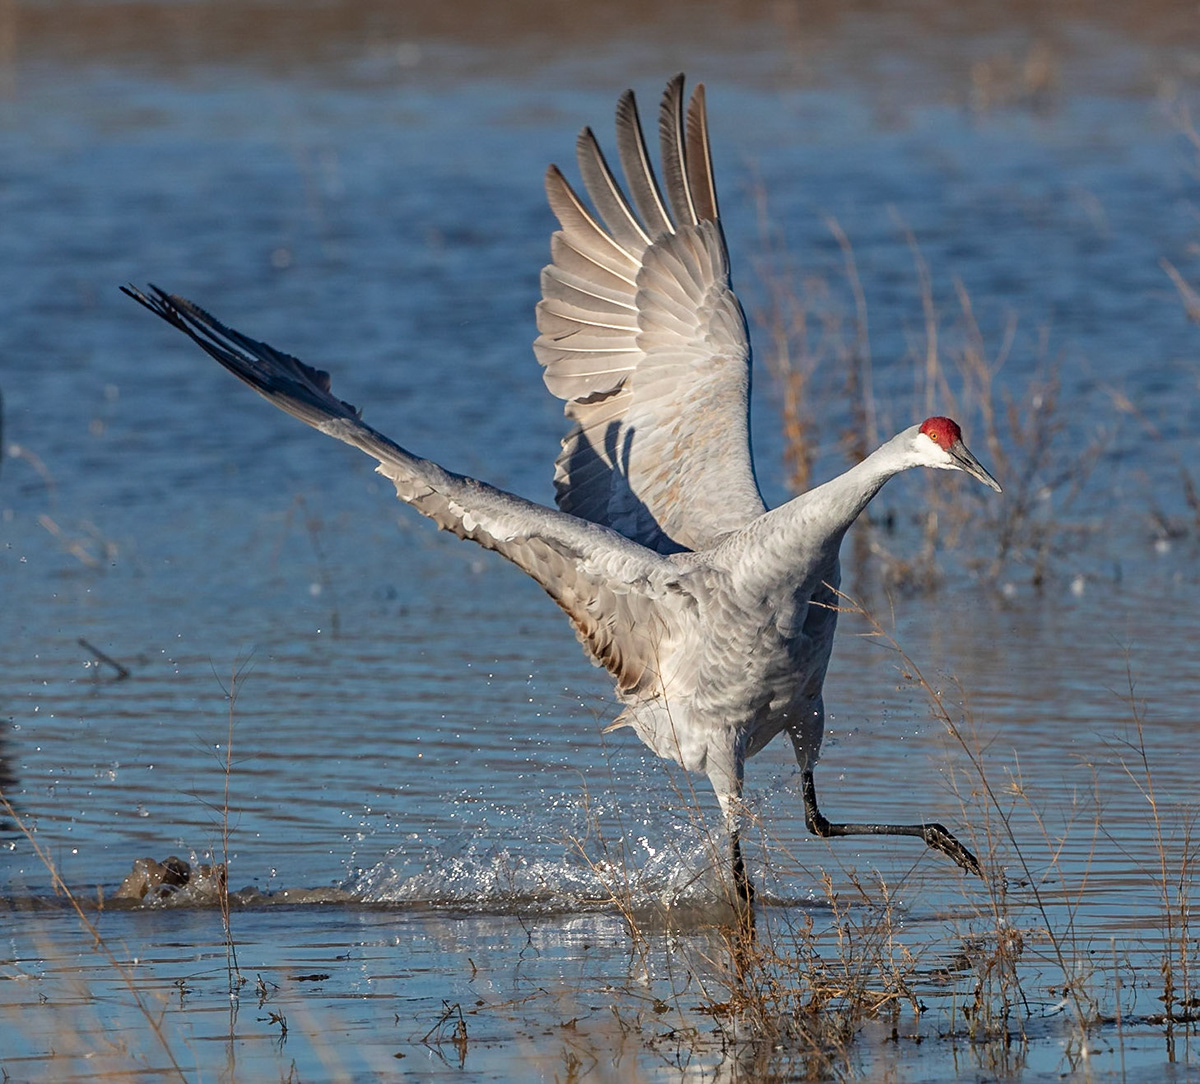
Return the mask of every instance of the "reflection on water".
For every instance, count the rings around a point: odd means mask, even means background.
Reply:
[[[951,8],[746,5],[629,5],[623,21],[582,11],[560,26],[545,5],[489,6],[100,4],[0,6],[0,221],[0,319],[5,454],[0,469],[0,786],[66,880],[90,905],[144,857],[220,861],[229,752],[230,879],[246,907],[232,916],[242,970],[267,984],[231,1021],[221,915],[182,906],[91,913],[205,1076],[228,1059],[245,1075],[358,1075],[375,1070],[528,1078],[528,1051],[547,1078],[600,1050],[656,1079],[685,1077],[695,1005],[722,1002],[707,932],[657,932],[642,958],[610,898],[628,889],[639,913],[711,890],[708,795],[605,726],[614,712],[607,681],[584,663],[559,614],[524,576],[410,516],[358,456],[273,413],[117,295],[120,282],[156,280],[337,375],[339,392],[417,452],[545,502],[563,422],[528,348],[551,220],[539,184],[547,159],[566,164],[579,125],[606,134],[614,98],[628,82],[652,96],[674,69],[705,79],[734,268],[764,361],[772,348],[760,259],[759,189],[808,294],[819,478],[841,468],[840,434],[851,424],[834,324],[853,327],[855,303],[829,217],[850,237],[863,290],[881,427],[921,417],[926,311],[907,231],[920,243],[947,358],[968,348],[956,284],[970,295],[1002,409],[1056,362],[1060,381],[1057,447],[1068,458],[1096,441],[1102,455],[1074,506],[1032,486],[1036,514],[1072,521],[1040,591],[1018,560],[991,586],[947,560],[943,590],[888,598],[868,566],[851,563],[845,584],[885,619],[979,751],[1013,836],[891,652],[848,617],[828,680],[829,736],[819,773],[830,817],[945,820],[1004,870],[1013,921],[1026,937],[1033,1068],[1056,1069],[1071,1014],[1045,992],[1064,978],[1044,929],[1069,930],[1070,961],[1158,1066],[1163,903],[1155,821],[1135,726],[1139,713],[1169,868],[1179,867],[1195,802],[1194,710],[1199,689],[1195,515],[1182,480],[1200,421],[1195,339],[1161,259],[1194,281],[1195,177],[1170,107],[1190,62],[1174,7],[1116,8],[1065,23],[1000,12],[977,24]],[[870,915],[851,874],[878,869],[894,889],[898,944],[919,961],[921,996],[952,1032],[978,972],[938,979],[993,928],[981,889],[899,841],[823,842],[809,838],[789,750],[779,745],[750,763],[747,790],[762,833],[749,862],[770,903],[763,924],[833,927],[822,871],[853,915]],[[96,1073],[95,1037],[118,1033],[108,1068],[164,1064],[112,967],[53,896],[46,867],[7,819],[0,876],[9,903],[0,1017],[13,1023],[0,1063],[16,1077]],[[755,388],[756,461],[770,499],[786,496],[780,390],[763,366]],[[920,480],[898,480],[877,503],[908,545],[927,492]],[[954,1055],[900,1044],[929,1079],[954,1077]],[[465,1012],[466,1057],[440,1018],[447,1002]],[[732,1080],[738,1068],[705,1047],[703,1071]],[[864,1042],[851,1059],[868,1076],[879,1050]]]

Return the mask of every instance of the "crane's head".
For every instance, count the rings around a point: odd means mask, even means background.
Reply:
[[[914,440],[914,447],[923,465],[941,469],[962,470],[997,492],[1001,492],[1001,487],[964,444],[960,428],[956,422],[947,417],[935,416],[927,419],[922,423]]]

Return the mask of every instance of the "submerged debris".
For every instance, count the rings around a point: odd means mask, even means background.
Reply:
[[[149,857],[134,860],[131,870],[114,894],[113,899],[155,901],[171,897],[187,885],[199,896],[218,893],[225,885],[226,869],[221,863],[214,866],[198,864],[194,869],[189,862],[176,856],[171,856],[161,863]]]

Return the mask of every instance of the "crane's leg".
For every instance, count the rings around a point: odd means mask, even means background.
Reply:
[[[723,814],[728,840],[730,867],[732,874],[735,897],[733,903],[744,919],[753,924],[754,889],[747,873],[740,843],[740,828],[744,813],[741,800],[744,771],[744,755],[740,747],[732,750],[732,763],[723,764],[714,758],[708,766],[708,774],[717,796]]]
[[[733,903],[736,909],[744,915],[752,915],[755,895],[755,891],[746,870],[740,840],[740,828],[742,816],[740,794],[718,793],[718,798],[723,812],[728,841],[729,867],[733,877],[734,898]]]
[[[889,835],[910,836],[922,839],[927,846],[948,856],[966,871],[983,877],[977,858],[940,823],[908,825],[866,824],[834,824],[827,820],[818,808],[813,777],[813,766],[819,753],[823,737],[824,717],[823,699],[819,691],[810,701],[798,707],[793,717],[794,721],[788,730],[801,771],[806,825],[814,835],[826,838],[859,835]]]
[[[730,856],[736,896],[739,907],[751,912],[754,904],[755,890],[746,872],[744,861],[740,844],[740,830],[735,827],[730,832]]]
[[[927,846],[948,856],[966,871],[982,877],[982,870],[976,857],[944,826],[935,822],[909,825],[848,823],[836,824],[829,822],[821,813],[817,805],[812,767],[802,766],[802,780],[806,827],[815,835],[821,837],[838,837],[858,835],[886,835],[909,836],[922,839]]]

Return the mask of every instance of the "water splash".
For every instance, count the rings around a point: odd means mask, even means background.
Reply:
[[[394,847],[372,866],[355,870],[343,887],[352,896],[366,903],[422,905],[491,913],[538,911],[547,913],[614,908],[637,910],[704,905],[727,896],[716,857],[723,853],[719,838],[706,832],[693,812],[664,806],[660,797],[640,792],[636,801],[617,804],[614,798],[556,796],[545,804],[540,817],[496,804],[483,804],[473,796],[473,824],[415,852],[412,844]]]

